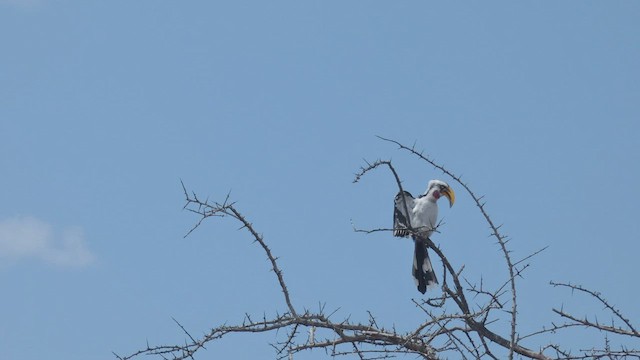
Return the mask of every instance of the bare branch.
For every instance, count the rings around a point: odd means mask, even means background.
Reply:
[[[552,309],[553,312],[570,321],[569,323],[560,325],[554,325],[548,330],[543,332],[556,331],[573,327],[581,326],[587,328],[595,329],[610,334],[622,335],[640,339],[640,335],[629,319],[623,316],[621,312],[612,305],[599,293],[595,291],[587,289],[581,286],[567,283],[560,283],[551,281],[551,285],[555,287],[564,287],[587,295],[595,299],[626,325],[627,329],[615,325],[612,320],[612,325],[606,325],[601,323],[597,320],[589,320],[587,317],[579,318],[561,309]]]
[[[640,358],[640,350],[624,348],[614,349],[606,335],[613,334],[636,338],[640,335],[629,319],[597,292],[576,285],[551,282],[552,286],[568,288],[594,298],[603,305],[621,325],[600,323],[597,319],[579,318],[561,308],[552,310],[566,321],[523,336],[517,335],[517,301],[516,280],[529,266],[528,260],[546,249],[542,248],[514,262],[507,246],[509,239],[500,232],[501,226],[494,223],[485,208],[484,197],[476,195],[460,177],[415,149],[415,144],[409,148],[394,140],[378,137],[383,140],[398,145],[400,149],[406,151],[446,174],[466,190],[485,219],[506,261],[507,278],[494,289],[487,287],[481,278],[478,285],[463,278],[464,265],[456,265],[428,237],[423,241],[440,258],[442,265],[442,292],[420,301],[412,300],[424,320],[415,329],[399,332],[394,326],[387,328],[380,324],[373,313],[367,311],[367,320],[360,322],[352,321],[350,315],[343,319],[335,320],[338,308],[325,316],[325,304],[320,303],[316,311],[294,307],[278,260],[251,222],[241,214],[228,193],[222,202],[202,200],[193,192],[189,192],[181,179],[181,184],[185,197],[184,209],[199,216],[185,237],[192,233],[208,218],[230,218],[236,221],[262,249],[270,263],[283,296],[286,311],[270,316],[264,315],[256,317],[246,314],[240,324],[224,324],[213,327],[201,337],[193,336],[176,320],[172,318],[186,338],[183,345],[150,345],[127,356],[113,355],[120,360],[128,360],[143,355],[175,360],[190,359],[210,342],[218,340],[232,333],[249,334],[275,332],[278,339],[271,345],[275,350],[277,358],[293,360],[294,354],[313,349],[323,349],[330,357],[351,356],[362,360],[387,359],[403,353],[430,360],[444,358],[479,359],[523,358],[544,360],[553,359],[605,359]],[[579,350],[575,355],[556,344],[541,345],[537,351],[521,342],[539,335],[580,328],[591,328],[605,333],[605,346]],[[404,191],[401,180],[390,160],[378,160],[371,163],[367,162],[355,175],[354,182],[358,182],[372,170],[382,167],[391,171],[400,192]],[[510,329],[501,333],[492,329],[496,322],[506,318],[503,313],[509,316]],[[352,221],[353,231],[361,233],[389,232],[395,229],[380,227],[368,230],[357,229]],[[409,216],[407,227],[410,235],[424,234],[425,229],[412,229]],[[404,213],[409,214],[407,203],[403,200]],[[431,230],[437,232],[441,222]]]
[[[510,276],[506,283],[511,284],[512,296],[512,306],[511,311],[512,315],[510,341],[489,330],[485,324],[489,312],[497,302],[502,308],[501,303],[496,301],[501,291],[500,289],[492,295],[493,300],[483,308],[481,319],[477,319],[478,315],[473,313],[466,298],[465,291],[460,282],[459,275],[444,254],[430,239],[426,239],[427,244],[440,258],[446,270],[444,277],[448,274],[452,278],[454,287],[450,289],[444,282],[443,289],[447,298],[452,299],[463,314],[463,318],[468,327],[478,334],[482,340],[486,338],[509,350],[509,358],[512,359],[514,352],[534,359],[547,359],[545,355],[531,350],[516,344],[516,303],[515,278],[519,273],[514,267],[506,246],[506,239],[499,232],[499,226],[494,226],[492,221],[475,194],[452,173],[414,150],[392,140],[380,138],[398,144],[401,148],[409,151],[427,161],[450,176],[464,187],[476,201],[479,208],[484,215],[493,231],[492,235],[496,237],[501,246],[504,255],[507,260],[507,265]],[[402,183],[395,169],[390,161],[377,160],[373,164],[369,163],[357,173],[354,182],[360,181],[365,174],[372,170],[385,165],[389,168],[395,178],[400,192],[403,192]],[[460,345],[460,339],[452,337],[451,342],[458,345],[456,349],[468,348]],[[406,202],[404,201],[405,213],[409,213]],[[409,225],[410,230],[416,231]]]
[[[517,313],[517,296],[514,269],[514,266],[511,260],[509,251],[506,246],[506,239],[499,231],[500,226],[496,226],[484,208],[485,203],[481,202],[482,197],[476,196],[466,183],[463,182],[460,177],[451,172],[422,153],[415,150],[415,145],[410,148],[396,141],[379,136],[376,136],[382,140],[396,144],[401,149],[410,152],[450,177],[466,190],[476,204],[492,231],[492,235],[497,239],[506,261],[510,280],[512,297],[511,300],[512,304],[511,315],[511,330],[509,359],[513,359],[513,353],[515,349],[510,345],[515,345],[516,335]]]
[[[241,325],[223,325],[213,328],[200,339],[193,337],[181,324],[174,320],[189,339],[184,345],[167,345],[149,346],[126,357],[114,354],[119,360],[127,360],[140,355],[153,355],[176,360],[189,359],[209,342],[219,339],[230,333],[254,333],[276,331],[287,328],[287,338],[277,344],[272,344],[280,358],[289,357],[296,352],[316,348],[332,349],[333,355],[354,354],[362,359],[385,358],[397,353],[408,353],[417,354],[426,359],[437,359],[436,354],[423,337],[408,333],[402,334],[386,331],[376,323],[372,314],[368,324],[352,323],[348,318],[337,323],[329,319],[335,312],[327,316],[323,315],[324,306],[320,306],[318,314],[307,310],[302,313],[297,312],[290,299],[290,295],[280,268],[275,257],[261,235],[257,233],[252,224],[246,219],[229,199],[229,194],[222,203],[202,201],[194,194],[190,194],[181,181],[186,200],[185,209],[201,216],[191,232],[201,224],[203,220],[209,217],[230,217],[241,223],[241,228],[246,229],[261,247],[269,260],[283,294],[288,311],[281,315],[269,318],[263,316],[262,320],[254,321],[248,313]],[[302,343],[297,339],[303,328],[310,333],[309,337]],[[321,340],[319,329],[327,331],[334,335]],[[349,346],[351,350],[338,350],[344,346]]]
[[[587,294],[596,299],[609,310],[619,319],[625,323],[629,330],[625,330],[618,327],[612,327],[606,326],[586,320],[579,320],[561,310],[554,309],[553,311],[564,317],[568,318],[583,325],[597,328],[601,330],[623,335],[627,335],[636,337],[640,337],[640,334],[631,323],[630,320],[623,316],[621,312],[612,305],[605,299],[604,299],[600,293],[587,289],[579,285],[575,285],[566,283],[560,283],[551,281],[550,284],[555,287],[564,287]]]

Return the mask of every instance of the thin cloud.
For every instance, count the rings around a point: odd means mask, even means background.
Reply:
[[[53,231],[51,225],[33,217],[25,217],[19,216],[0,221],[0,258],[7,260],[17,261],[29,259],[34,259],[58,266],[69,267],[81,267],[89,265],[95,261],[95,257],[86,246],[85,237],[80,227],[70,227],[57,236]]]

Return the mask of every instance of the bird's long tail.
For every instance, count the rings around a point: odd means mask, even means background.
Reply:
[[[425,240],[417,236],[414,236],[415,249],[414,254],[414,258],[412,272],[415,282],[419,291],[424,294],[428,288],[437,285],[437,280],[430,261],[427,250],[427,245]]]

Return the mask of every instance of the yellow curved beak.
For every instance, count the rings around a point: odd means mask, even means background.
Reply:
[[[450,207],[452,207],[455,202],[455,192],[450,188],[445,188],[447,189],[443,189],[442,192],[448,199],[450,204]]]

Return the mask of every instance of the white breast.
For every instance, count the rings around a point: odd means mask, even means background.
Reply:
[[[431,201],[427,196],[416,199],[415,201],[412,213],[411,225],[422,233],[427,237],[431,235],[437,223],[438,211],[438,207],[436,201]]]

